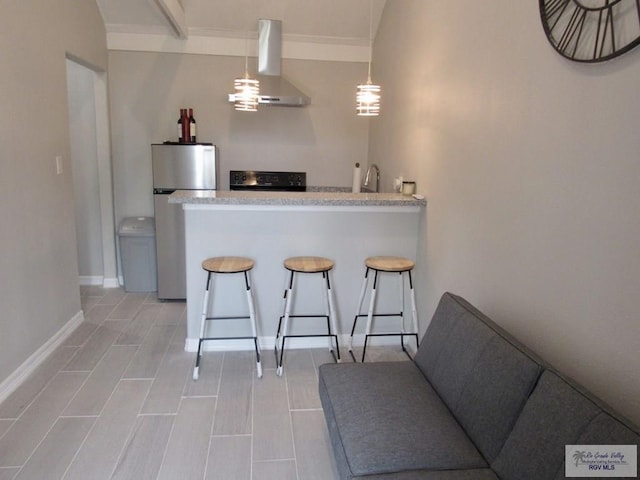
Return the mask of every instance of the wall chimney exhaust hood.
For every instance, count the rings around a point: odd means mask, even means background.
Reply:
[[[281,76],[282,40],[282,24],[281,20],[259,19],[258,26],[258,78],[260,86],[259,104],[301,107],[310,104],[310,98]],[[229,101],[234,102],[234,94],[229,94]]]

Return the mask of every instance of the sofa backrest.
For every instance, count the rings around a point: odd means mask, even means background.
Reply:
[[[429,381],[488,462],[492,462],[501,450],[542,371],[541,361],[506,332],[462,298],[446,292],[442,297],[431,322],[422,340],[414,361]]]
[[[548,480],[565,478],[565,445],[638,445],[640,441],[637,428],[617,416],[607,407],[577,385],[551,370],[546,370],[542,375],[517,421],[502,450],[490,465],[502,480]]]

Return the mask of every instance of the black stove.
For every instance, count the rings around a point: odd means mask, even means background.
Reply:
[[[230,170],[230,190],[274,191],[290,191],[297,192],[306,191],[306,172],[285,172],[263,171],[244,171]]]

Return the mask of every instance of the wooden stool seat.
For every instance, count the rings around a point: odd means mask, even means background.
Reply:
[[[323,257],[307,256],[302,256],[298,257],[293,257],[287,258],[284,262],[284,266],[287,270],[302,273],[317,273],[329,271],[334,267],[334,262],[331,260]]]
[[[366,258],[365,263],[366,267],[380,271],[393,272],[402,272],[412,270],[416,263],[406,257],[390,256],[375,256]]]
[[[245,257],[229,256],[224,256],[222,257],[214,257],[206,259],[202,263],[202,268],[208,272],[219,273],[239,273],[248,271],[252,269],[254,265],[254,260]]]

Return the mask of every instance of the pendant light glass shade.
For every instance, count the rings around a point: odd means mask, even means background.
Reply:
[[[253,112],[257,111],[259,96],[259,80],[249,78],[248,72],[244,72],[246,77],[234,80],[235,94],[235,100],[234,102],[235,110]]]
[[[235,79],[234,84],[235,92],[233,101],[235,110],[240,111],[253,112],[257,111],[259,100],[259,81],[256,79],[250,79],[248,71],[248,34],[245,45],[245,68],[244,77]]]
[[[367,82],[357,86],[356,103],[357,116],[379,116],[380,110],[381,86],[372,83],[371,78],[371,68],[372,46],[373,42],[372,33],[373,14],[372,1],[370,0],[370,29],[369,36],[370,46],[368,68],[368,75]]]
[[[381,89],[379,85],[372,84],[370,78],[366,84],[357,85],[357,93],[356,97],[357,105],[356,107],[358,116],[378,116],[380,111],[380,95]]]

